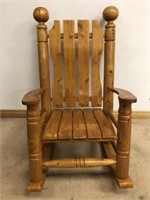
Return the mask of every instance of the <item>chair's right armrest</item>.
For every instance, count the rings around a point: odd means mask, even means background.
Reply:
[[[22,104],[25,105],[30,106],[35,105],[39,103],[41,98],[40,99],[40,95],[46,90],[43,88],[39,88],[41,89],[36,89],[31,91],[24,95],[23,99],[22,100]]]

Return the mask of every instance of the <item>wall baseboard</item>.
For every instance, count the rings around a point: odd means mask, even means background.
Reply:
[[[150,119],[150,112],[148,111],[133,111],[132,114],[132,119]],[[117,117],[118,114],[117,111],[114,111],[115,118],[116,117]]]
[[[26,116],[26,110],[0,110],[0,114],[1,118],[25,118]],[[135,119],[150,119],[150,112],[148,111],[134,111],[132,114],[132,118]],[[114,114],[117,118],[117,111],[115,111]]]
[[[0,110],[0,114],[1,118],[25,118],[26,116],[26,110]]]

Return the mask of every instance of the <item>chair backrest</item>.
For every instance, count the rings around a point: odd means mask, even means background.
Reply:
[[[52,29],[51,28],[47,34],[47,26],[44,24],[49,18],[48,12],[45,8],[39,7],[34,10],[34,19],[39,22],[38,27],[38,46],[39,54],[40,76],[41,87],[47,88],[45,94],[42,99],[43,103],[43,108],[52,107],[57,108],[65,106],[66,107],[73,107],[78,106],[87,107],[90,105],[94,107],[100,107],[102,103],[102,88],[100,78],[100,60],[103,48],[103,36],[105,36],[104,74],[104,108],[106,103],[107,105],[112,97],[108,90],[108,86],[113,86],[114,74],[114,44],[115,36],[114,32],[115,26],[113,20],[117,19],[118,14],[115,7],[110,7],[104,10],[104,17],[107,22],[105,33],[97,20],[92,20],[91,25],[93,32],[89,33],[90,22],[87,20],[77,20],[77,33],[75,33],[75,20],[63,20],[63,34],[60,30],[60,21],[55,20]],[[53,74],[52,86],[50,87],[48,42],[49,41],[50,52],[52,59],[53,66],[51,66]],[[92,104],[89,104],[90,100]]]
[[[89,20],[78,20],[77,24],[78,28],[78,33],[75,34],[75,21],[71,20],[63,20],[63,34],[60,33],[60,21],[54,21],[54,26],[49,32],[49,37],[50,51],[52,56],[53,64],[53,72],[52,95],[52,101],[53,107],[63,107],[63,87],[64,91],[65,107],[73,107],[79,105],[75,103],[78,102],[80,106],[86,107],[89,106],[89,100],[93,101],[92,102],[92,106],[100,106],[102,98],[102,92],[100,78],[100,59],[103,47],[103,32],[99,25],[98,21],[94,20],[92,22],[92,32],[93,33],[89,34]],[[90,58],[89,47],[89,37],[91,37],[92,43],[92,62],[91,67],[89,63]],[[77,40],[77,45],[74,44]],[[62,39],[62,45],[60,44]],[[90,92],[91,94],[91,100],[90,97]],[[77,57],[77,62],[75,61]],[[90,71],[90,67],[91,69],[91,74]]]

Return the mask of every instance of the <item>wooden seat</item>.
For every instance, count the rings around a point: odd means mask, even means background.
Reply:
[[[93,140],[95,139],[101,141],[110,141],[116,139],[116,135],[113,127],[111,123],[105,116],[102,110],[100,109],[73,109],[75,110],[69,109],[62,110],[60,109],[56,109],[52,111],[51,116],[47,124],[45,129],[43,138],[45,141],[49,141],[53,142],[54,140],[58,140],[62,141],[67,140]]]
[[[24,96],[22,101],[24,105],[27,105],[27,127],[29,162],[29,182],[27,185],[27,191],[41,191],[46,177],[47,172],[49,167],[61,167],[66,168],[77,167],[90,167],[109,166],[113,169],[115,178],[120,188],[129,188],[133,186],[131,178],[129,176],[129,166],[131,135],[131,116],[132,112],[131,107],[132,103],[136,102],[136,97],[128,91],[114,87],[114,71],[115,49],[115,26],[114,22],[118,16],[118,8],[111,6],[103,10],[103,17],[106,22],[105,29],[101,28],[98,20],[77,20],[77,24],[74,20],[54,20],[54,25],[48,32],[45,23],[49,18],[48,9],[41,7],[36,8],[33,13],[34,19],[38,22],[37,29],[38,48],[40,85],[39,89],[32,90]],[[100,147],[105,151],[105,157],[89,158],[76,158],[51,160],[54,146],[53,143],[68,142],[73,142],[79,141],[84,142],[96,142],[100,143]],[[118,119],[113,115],[113,96],[114,92],[118,95],[119,102]],[[101,69],[104,65],[104,83],[101,85]],[[100,62],[104,48],[104,64]],[[92,31],[90,32],[90,26]]]

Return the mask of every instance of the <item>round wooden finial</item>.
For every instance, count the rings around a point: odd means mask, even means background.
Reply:
[[[47,9],[43,7],[38,7],[34,10],[33,15],[34,19],[38,22],[43,22],[44,23],[48,21],[49,17],[49,13]]]
[[[113,6],[108,6],[110,7],[106,7],[103,12],[103,18],[107,21],[112,21],[116,20],[119,14],[119,12],[117,8]]]

